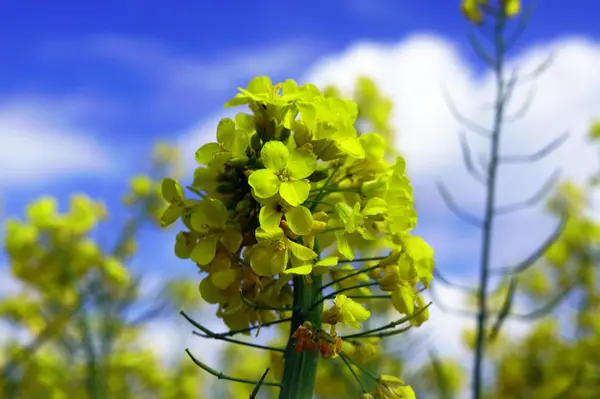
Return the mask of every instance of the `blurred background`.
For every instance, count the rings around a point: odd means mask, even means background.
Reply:
[[[486,190],[466,172],[458,134],[465,129],[476,164],[488,157],[489,141],[467,131],[453,113],[444,90],[463,114],[481,126],[492,126],[494,78],[465,38],[470,26],[461,15],[459,1],[344,0],[289,2],[207,2],[107,1],[95,3],[64,1],[46,3],[4,2],[0,19],[0,190],[3,250],[0,254],[0,365],[3,369],[1,398],[88,398],[81,382],[92,357],[108,383],[103,398],[247,397],[247,393],[225,392],[227,382],[217,380],[194,366],[183,352],[187,347],[210,366],[243,375],[243,362],[252,373],[254,357],[233,366],[228,344],[196,337],[178,311],[184,309],[216,332],[226,329],[197,292],[198,276],[194,265],[173,255],[174,231],[161,229],[155,220],[163,205],[156,192],[156,182],[172,173],[191,181],[195,150],[213,139],[218,121],[239,111],[221,106],[254,76],[268,75],[276,82],[289,78],[323,87],[334,86],[350,99],[359,95],[358,77],[370,77],[379,94],[394,106],[384,120],[395,133],[395,144],[407,161],[419,218],[417,231],[435,250],[436,268],[457,285],[477,283],[482,231],[459,220],[449,211],[435,187],[442,180],[462,207],[480,216]],[[510,156],[534,153],[564,132],[570,133],[568,141],[538,163],[503,166],[499,176],[498,203],[508,204],[530,198],[558,166],[562,172],[557,184],[572,183],[562,191],[574,202],[589,199],[589,206],[568,208],[591,229],[589,235],[578,225],[573,243],[561,246],[563,261],[540,259],[538,267],[561,263],[578,271],[581,247],[589,267],[578,282],[582,291],[561,301],[541,321],[519,318],[505,322],[501,350],[491,352],[486,372],[493,398],[541,398],[570,384],[574,367],[548,368],[569,353],[577,353],[571,364],[600,365],[600,323],[593,307],[598,301],[594,248],[598,215],[595,189],[588,182],[599,170],[597,147],[589,135],[595,119],[600,117],[600,33],[596,19],[600,6],[594,2],[549,0],[538,3],[523,35],[511,50],[507,67],[531,73],[552,54],[552,61],[544,73],[517,86],[507,112],[512,115],[533,96],[527,114],[505,124],[500,151]],[[446,362],[451,397],[467,398],[472,358],[469,335],[475,321],[443,307],[469,309],[473,300],[462,291],[435,279],[435,297],[428,323],[397,339],[394,354],[415,386],[424,381],[419,398],[440,398],[431,372],[431,349]],[[494,233],[492,267],[512,266],[531,255],[553,231],[559,219],[545,208],[546,198],[531,208],[498,217]],[[528,312],[558,291],[555,274],[531,274],[514,312]],[[593,338],[583,338],[572,316],[584,314]],[[600,388],[597,378],[593,390],[569,391],[567,398],[591,398]],[[345,397],[322,391],[320,397]]]

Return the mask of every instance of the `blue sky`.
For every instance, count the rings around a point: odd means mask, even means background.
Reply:
[[[223,114],[222,104],[255,75],[269,75],[275,80],[294,78],[345,84],[358,73],[372,75],[397,106],[400,115],[394,121],[401,133],[402,151],[410,152],[409,167],[415,165],[414,181],[420,215],[419,232],[434,246],[438,268],[454,276],[473,276],[478,257],[479,237],[476,230],[457,221],[443,206],[431,186],[437,177],[444,177],[458,197],[472,209],[481,209],[481,190],[466,178],[455,135],[457,129],[432,79],[450,76],[460,102],[480,123],[489,124],[480,105],[490,99],[491,80],[471,52],[463,35],[469,29],[458,10],[459,0],[423,0],[219,1],[179,1],[176,6],[158,1],[107,0],[102,2],[58,1],[29,5],[25,2],[4,2],[0,27],[0,195],[3,215],[22,215],[24,205],[43,194],[56,195],[65,207],[70,193],[81,192],[104,199],[113,213],[108,229],[122,224],[127,214],[119,204],[131,176],[147,169],[148,156],[154,142],[160,139],[201,144],[197,136]],[[501,173],[502,200],[525,199],[534,189],[534,183],[558,163],[568,176],[581,179],[597,169],[597,155],[581,143],[590,118],[600,115],[600,32],[598,21],[600,3],[592,1],[537,0],[540,5],[513,56],[530,68],[550,51],[559,50],[562,54],[549,77],[538,86],[538,106],[523,123],[507,130],[507,146],[520,153],[535,150],[566,128],[573,132],[571,144],[548,163],[527,171],[512,169]],[[499,220],[494,256],[500,264],[525,257],[547,235],[554,221],[540,216],[540,212],[531,212]],[[173,231],[161,234],[146,228],[140,237],[140,253],[133,266],[152,275],[194,275],[193,264],[176,260],[172,253]],[[459,354],[459,334],[445,333],[456,320],[433,313],[431,325],[441,325],[437,340],[446,354]],[[169,331],[164,337],[165,345],[180,344]],[[485,144],[472,139],[472,146],[485,151]],[[0,252],[0,273],[5,266]],[[197,148],[187,148],[188,156]],[[524,92],[514,96],[523,100]]]
[[[358,42],[395,43],[416,33],[432,33],[453,41],[477,71],[475,59],[468,53],[463,35],[467,26],[457,11],[458,1],[434,1],[348,0],[320,2],[306,1],[300,3],[275,1],[247,2],[180,2],[177,7],[154,1],[106,1],[101,4],[61,1],[31,7],[24,3],[12,2],[3,7],[3,22],[0,27],[0,103],[5,107],[25,103],[50,114],[65,115],[67,127],[76,126],[77,134],[91,137],[108,152],[124,160],[122,174],[143,171],[146,166],[143,161],[154,141],[162,138],[173,139],[196,123],[219,112],[223,102],[256,74],[270,74],[274,79],[299,78],[320,58],[343,51]],[[115,205],[127,182],[115,174],[91,176],[72,174],[25,184],[3,186],[6,214],[18,214],[26,202],[43,193],[56,194],[64,200],[67,192],[80,191],[105,198],[109,205]],[[599,33],[596,18],[599,7],[594,1],[571,2],[571,7],[566,10],[563,1],[548,0],[536,14],[520,47],[545,42],[568,35],[597,37]]]
[[[3,6],[3,22],[0,27],[0,107],[9,115],[14,104],[26,109],[25,118],[34,118],[38,111],[51,116],[56,130],[63,127],[76,137],[83,138],[104,151],[105,158],[120,161],[113,171],[96,166],[89,172],[76,170],[25,182],[10,181],[1,186],[5,214],[20,214],[25,203],[42,194],[53,194],[65,202],[69,193],[77,191],[104,198],[111,208],[116,209],[130,174],[145,171],[146,157],[156,139],[179,140],[192,126],[221,112],[223,102],[233,95],[237,86],[245,85],[252,76],[266,73],[276,80],[290,77],[300,79],[319,60],[345,51],[362,42],[391,45],[419,33],[432,34],[455,43],[473,73],[479,72],[479,65],[469,52],[464,37],[467,26],[458,11],[458,1],[425,0],[419,1],[366,0],[285,2],[277,1],[243,2],[210,2],[182,1],[175,6],[155,1],[110,1],[98,3],[59,1],[32,7],[24,3],[12,2]],[[593,1],[573,1],[567,10],[563,0],[546,0],[540,8],[520,45],[520,49],[568,36],[598,38],[597,16],[600,6]],[[143,258],[155,260],[147,268],[156,271],[185,271],[185,265],[161,266],[159,260],[170,260],[168,247],[164,254],[143,253]],[[472,231],[449,220],[449,226],[460,235],[471,235]],[[158,237],[148,232],[145,242],[150,245]],[[118,223],[125,215],[119,212],[114,217]]]

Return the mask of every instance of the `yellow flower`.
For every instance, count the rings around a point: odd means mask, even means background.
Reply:
[[[461,5],[461,9],[466,19],[476,24],[482,24],[484,17],[481,7],[483,5],[487,5],[489,1],[485,0],[463,0]]]
[[[511,17],[515,16],[520,13],[521,9],[521,0],[500,0],[500,4],[504,7],[504,11],[506,15],[506,16]]]
[[[334,301],[334,305],[328,310],[321,313],[321,321],[324,323],[334,325],[338,323],[342,323],[356,329],[360,328],[359,322],[365,322],[370,316],[370,312],[354,301],[348,298],[344,295],[337,295]]]
[[[375,386],[375,394],[382,399],[416,399],[416,396],[412,388],[399,378],[388,375],[381,375]]]

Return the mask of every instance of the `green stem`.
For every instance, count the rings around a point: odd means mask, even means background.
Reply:
[[[323,205],[327,205],[328,206],[333,207],[334,205],[330,203],[316,200],[306,200],[305,203],[309,203],[315,205],[319,205],[319,204]]]
[[[372,379],[376,382],[380,379],[376,377],[362,366],[355,361],[351,358],[345,355],[340,353],[340,357],[351,363],[359,369],[366,375]]]
[[[215,370],[203,363],[192,355],[189,350],[190,349],[185,349],[185,351],[195,364],[210,374],[220,379],[228,380],[229,381],[255,385],[255,386],[259,384],[259,380],[249,380],[232,377],[224,374]],[[259,385],[266,386],[281,387],[281,383],[271,382],[263,382]]]
[[[283,311],[292,311],[295,309],[292,307],[272,307],[264,305],[262,305],[256,302],[250,300],[244,297],[242,292],[240,292],[240,296],[242,300],[246,305],[252,309],[257,310]]]
[[[198,190],[192,186],[186,186],[187,189],[195,194],[201,198],[205,199],[203,198],[207,197]]]
[[[350,260],[341,260],[337,263],[349,263],[360,262],[379,261],[387,258],[389,256],[379,256],[377,257],[372,257],[362,258]]]
[[[353,338],[358,339],[377,338],[381,338],[388,337],[404,333],[408,331],[413,327],[412,326],[407,327],[391,331],[375,333],[372,334],[362,335]],[[342,337],[342,339],[344,338],[346,337]]]
[[[340,356],[340,357],[343,361],[347,367],[351,372],[359,385],[363,393],[367,393],[366,389],[365,388],[360,379],[352,367],[352,366],[345,356]]]
[[[483,227],[482,246],[480,266],[477,325],[472,384],[472,391],[473,399],[478,399],[482,398],[483,374],[483,359],[485,355],[485,344],[487,313],[487,297],[493,228],[497,171],[499,151],[499,142],[504,112],[504,67],[503,60],[505,53],[503,35],[505,24],[505,13],[501,11],[496,14],[495,37],[496,59],[494,70],[496,81],[496,99],[494,120],[492,132],[489,163]]]
[[[206,335],[202,335],[196,332],[193,333],[204,338],[210,338],[245,346],[271,351],[284,352],[284,349],[280,348],[273,347],[260,345],[238,340],[225,337],[221,337],[216,334],[207,328],[198,323],[194,320],[189,317],[185,312],[181,311],[180,314],[191,324],[195,327],[202,331]]]
[[[410,320],[419,315],[427,309],[432,303],[431,302],[424,307],[418,309],[413,313],[395,321],[391,322],[384,326],[362,332],[344,336],[340,337],[343,339],[357,338],[361,338],[381,331],[393,328],[397,326]]]
[[[329,299],[331,299],[335,298],[335,296],[347,291],[351,290],[356,289],[378,285],[378,283],[376,282],[371,282],[369,283],[361,284],[354,286],[348,287],[335,291],[328,295],[320,298],[318,301],[313,304],[313,308],[320,304]]]
[[[294,308],[298,308],[292,312],[292,320],[287,347],[284,356],[285,362],[282,382],[283,386],[280,392],[279,399],[312,399],[319,357],[319,353],[310,351],[297,352],[292,334],[306,321],[311,322],[314,329],[319,329],[321,325],[320,314],[323,306],[314,306],[321,298],[321,290],[322,276],[313,276],[310,284],[306,283],[301,276],[295,276],[294,281]]]
[[[391,295],[349,295],[348,298],[353,299],[390,299],[391,297]]]
[[[331,182],[333,178],[338,171],[341,165],[337,165],[333,170],[325,182],[322,188],[321,188],[317,190],[310,190],[313,191],[318,191],[318,193],[316,199],[317,201],[321,201],[325,196],[326,195],[325,190]],[[310,208],[311,212],[313,212],[318,204],[315,203],[314,202]]]
[[[332,188],[330,189],[323,190],[319,189],[315,189],[310,191],[310,193],[323,192],[327,193],[338,192],[360,192],[360,188]]]
[[[216,338],[217,337],[227,337],[237,335],[237,334],[249,332],[260,328],[267,327],[273,325],[292,321],[292,319],[290,318],[283,318],[285,319],[281,319],[270,322],[264,323],[246,328],[237,330],[234,330],[222,333],[215,333]]]
[[[367,273],[379,267],[379,265],[375,265],[367,268],[361,269],[360,269],[338,279],[334,280],[327,284],[322,287],[322,289],[325,289],[338,283],[345,280],[364,273]],[[341,270],[337,272],[344,272],[344,270]],[[368,259],[370,260],[368,261],[372,260],[374,259]]]
[[[251,393],[250,398],[248,399],[256,399],[257,396],[260,389],[260,388],[264,382],[265,379],[270,370],[270,368],[267,368],[259,380],[257,384]]]

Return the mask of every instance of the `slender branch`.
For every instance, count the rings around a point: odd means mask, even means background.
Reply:
[[[470,130],[486,138],[490,138],[491,134],[490,130],[478,124],[462,114],[458,109],[456,105],[451,97],[447,91],[444,85],[442,85],[442,94],[450,112],[456,120]]]
[[[527,74],[522,75],[521,79],[519,80],[523,83],[528,81],[537,79],[540,76],[551,66],[555,58],[555,53],[551,52],[544,61],[539,64],[534,70]]]
[[[510,314],[510,316],[520,319],[525,320],[530,320],[539,318],[545,316],[554,310],[569,293],[577,286],[576,282],[572,282],[569,286],[549,301],[549,302],[537,309],[528,313],[523,314],[515,313]]]
[[[333,204],[326,202],[314,200],[306,200],[305,203],[315,204],[320,205],[326,205],[331,207],[335,206]]]
[[[240,291],[240,297],[245,304],[249,307],[254,310],[261,310],[282,311],[292,311],[296,309],[297,308],[289,307],[272,307],[264,305],[262,305],[254,301],[248,300],[250,299],[245,298],[242,291]]]
[[[466,223],[474,226],[482,229],[482,221],[477,218],[461,208],[458,205],[448,191],[443,182],[439,181],[437,185],[438,190],[444,202],[450,211]]]
[[[318,193],[316,197],[315,201],[321,201],[326,195],[326,189],[339,169],[341,165],[337,165],[332,171],[330,175],[328,177],[323,186]],[[318,204],[317,202],[313,202],[309,209],[312,213],[316,208]]]
[[[254,380],[249,380],[232,377],[224,374],[213,369],[194,357],[189,350],[190,349],[185,349],[185,351],[195,364],[210,374],[220,379],[228,380],[234,382],[244,383],[247,384],[258,385],[260,381]],[[281,387],[281,383],[269,382],[262,382],[261,385],[266,386]]]
[[[200,191],[192,186],[186,186],[187,189],[195,194],[201,198],[205,198],[205,195]]]
[[[538,161],[542,159],[554,151],[558,148],[565,143],[569,136],[569,132],[564,132],[541,149],[533,154],[527,155],[523,155],[499,156],[499,162],[504,164],[513,163],[533,163]]]
[[[531,108],[533,101],[535,97],[535,89],[531,88],[528,92],[527,96],[524,102],[518,110],[511,115],[507,115],[504,120],[505,123],[513,123],[525,117]]]
[[[519,20],[515,29],[511,35],[505,41],[505,48],[507,51],[511,49],[522,35],[525,31],[534,10],[534,6],[530,3],[523,13],[519,16]]]
[[[491,269],[489,273],[496,275],[517,274],[525,271],[541,258],[544,254],[558,239],[562,233],[566,225],[569,216],[566,213],[561,215],[558,225],[551,235],[543,242],[541,246],[534,251],[530,256],[515,266]]]
[[[328,295],[324,296],[313,304],[310,309],[313,309],[325,301],[329,299],[331,299],[335,298],[335,296],[340,294],[344,292],[356,289],[378,285],[378,283],[376,282],[369,282],[371,283],[359,284],[355,286],[354,286],[343,288],[339,290],[335,291]]]
[[[348,298],[355,299],[390,299],[391,297],[391,295],[349,295]]]
[[[425,306],[421,308],[416,309],[413,313],[395,321],[393,321],[381,327],[376,328],[361,332],[349,335],[341,336],[342,339],[353,339],[362,338],[368,335],[374,334],[382,331],[394,328],[399,325],[411,320],[425,311],[432,303],[430,302]]]
[[[372,257],[362,258],[350,260],[339,260],[338,263],[345,263],[364,262],[377,261],[382,260],[387,258],[389,256],[380,256],[376,257]]]
[[[519,73],[518,68],[514,68],[511,74],[510,78],[508,82],[505,86],[504,92],[501,98],[501,102],[504,106],[509,102],[511,98],[514,93],[515,88],[519,80]],[[492,104],[492,108],[495,108],[495,104]]]
[[[447,278],[439,271],[437,267],[434,270],[433,275],[434,273],[434,278],[436,278],[444,284],[454,288],[465,292],[471,294],[476,294],[478,290],[474,287],[458,284],[451,281]]]
[[[360,379],[352,367],[352,366],[346,358],[345,356],[340,356],[340,357],[343,361],[352,374],[359,385],[363,393],[367,393],[367,392]]]
[[[552,174],[536,193],[527,200],[511,204],[498,207],[495,211],[495,215],[507,214],[510,213],[530,208],[538,204],[554,187],[561,173],[561,169],[556,169]]]
[[[414,326],[408,326],[400,329],[396,329],[392,331],[381,332],[355,337],[357,339],[380,338],[383,338],[401,334],[406,332],[410,330]]]
[[[166,301],[158,306],[154,307],[139,315],[128,323],[132,326],[140,325],[159,316],[169,305]]]
[[[511,277],[508,289],[505,300],[500,311],[497,319],[491,329],[490,334],[488,339],[491,341],[495,340],[499,333],[503,323],[511,311],[513,298],[516,290],[517,282],[517,278]]]
[[[467,33],[467,38],[476,55],[484,62],[489,66],[494,66],[496,61],[492,55],[487,52],[481,43],[477,38],[473,30],[472,30]]]
[[[466,136],[463,131],[459,135],[459,141],[460,141],[463,158],[463,161],[467,170],[472,177],[479,182],[484,185],[486,185],[487,180],[484,174],[475,167],[470,149],[468,143]]]
[[[238,334],[243,333],[249,332],[260,328],[267,327],[273,325],[291,321],[291,318],[285,318],[269,322],[260,324],[260,325],[248,327],[248,328],[241,329],[220,333],[214,333],[214,337],[210,338],[216,338],[221,339],[221,338],[233,336]],[[180,312],[185,318],[193,321],[192,319]],[[192,325],[196,326],[197,322],[192,323]]]
[[[322,189],[318,189],[310,190],[311,195],[312,194],[317,193],[323,193],[343,192],[356,192],[356,193],[360,192],[360,188],[356,187],[350,187],[348,188],[332,188],[324,190]]]
[[[356,276],[362,274],[367,273],[380,267],[379,265],[375,265],[373,266],[358,270],[340,278],[332,281],[330,283],[323,285],[322,290],[332,286],[341,282],[345,280]],[[374,259],[377,260],[381,260],[386,258],[380,258],[378,259]],[[358,260],[356,261],[360,261],[362,260]]]
[[[351,363],[355,366],[362,372],[375,381],[378,381],[378,378],[376,377],[362,366],[352,359],[352,358],[340,353],[340,355],[339,356],[343,358],[347,361]]]
[[[232,343],[245,346],[266,350],[280,352],[284,353],[284,349],[280,348],[266,346],[255,344],[226,337],[220,336],[192,319],[184,312],[180,310],[180,314],[191,324],[195,327],[202,331],[205,335],[200,334],[194,331],[193,334],[205,338],[210,338]]]
[[[265,379],[270,370],[270,368],[267,368],[259,380],[257,384],[251,393],[249,399],[256,399],[256,398],[261,387],[264,382]]]

